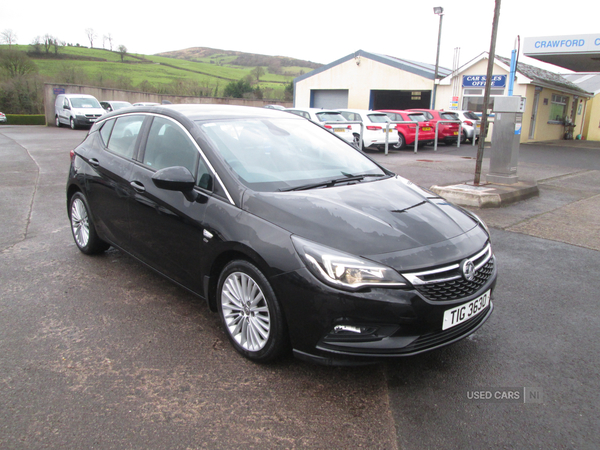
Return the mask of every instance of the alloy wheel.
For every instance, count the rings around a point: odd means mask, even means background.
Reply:
[[[71,208],[71,223],[74,236],[77,244],[80,248],[84,248],[88,245],[90,236],[90,228],[88,212],[84,203],[80,198],[76,198],[73,202]]]
[[[240,272],[233,272],[226,279],[222,287],[221,302],[223,316],[227,329],[234,340],[245,350],[253,352],[259,351],[264,348],[268,341],[271,327],[270,314],[266,298],[256,281],[246,273]]]

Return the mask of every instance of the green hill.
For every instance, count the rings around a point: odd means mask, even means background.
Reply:
[[[124,53],[103,49],[75,46],[41,47],[35,48],[30,45],[13,45],[12,49],[23,51],[34,62],[40,76],[47,82],[78,84],[177,95],[208,96],[223,96],[224,89],[230,83],[246,78],[250,81],[254,90],[252,94],[271,99],[285,99],[285,87],[296,77],[321,65],[286,57],[260,55],[206,48],[193,48],[154,55],[147,55]],[[0,45],[0,51],[9,49],[7,45]],[[257,71],[256,66],[263,69]]]

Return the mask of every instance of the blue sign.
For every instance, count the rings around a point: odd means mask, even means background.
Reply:
[[[53,91],[54,95],[58,95],[66,93],[64,88],[54,88]]]
[[[462,87],[486,87],[486,75],[463,75],[463,80]],[[492,80],[491,87],[495,87],[500,88],[506,87],[507,75],[493,75]]]

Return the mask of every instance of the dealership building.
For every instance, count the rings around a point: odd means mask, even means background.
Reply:
[[[517,61],[512,94],[525,98],[521,142],[553,140],[568,137],[600,140],[600,100],[594,101],[600,90],[600,85],[594,88],[596,79],[600,80],[593,72],[600,72],[600,34],[537,38],[525,38],[523,55],[585,74],[561,75]],[[294,79],[294,106],[298,108],[405,109],[430,107],[436,70],[433,65],[360,50]],[[489,54],[485,52],[453,71],[439,66],[436,82],[435,109],[465,109],[482,112]],[[511,60],[497,55],[494,61],[492,83],[490,87],[490,100],[492,111],[495,96],[509,96]]]

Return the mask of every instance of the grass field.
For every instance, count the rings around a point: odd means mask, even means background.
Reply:
[[[218,88],[222,91],[229,82],[239,80],[251,74],[253,67],[234,65],[230,63],[237,57],[227,54],[213,54],[193,61],[156,55],[125,54],[122,62],[120,53],[103,49],[64,46],[59,48],[58,56],[54,55],[52,49],[49,54],[42,53],[38,56],[28,53],[37,66],[40,74],[51,82],[62,82],[102,84],[109,81],[122,83],[123,87],[134,88],[145,83],[153,86],[168,85],[185,82],[194,83],[213,91]],[[268,67],[263,67],[264,71],[257,86],[263,90],[269,98],[280,98],[286,85],[298,74],[312,70],[306,67],[284,67],[281,71],[289,75],[269,73]],[[12,48],[22,51],[31,51],[31,45],[16,45]],[[0,45],[0,50],[8,49],[7,45]]]

